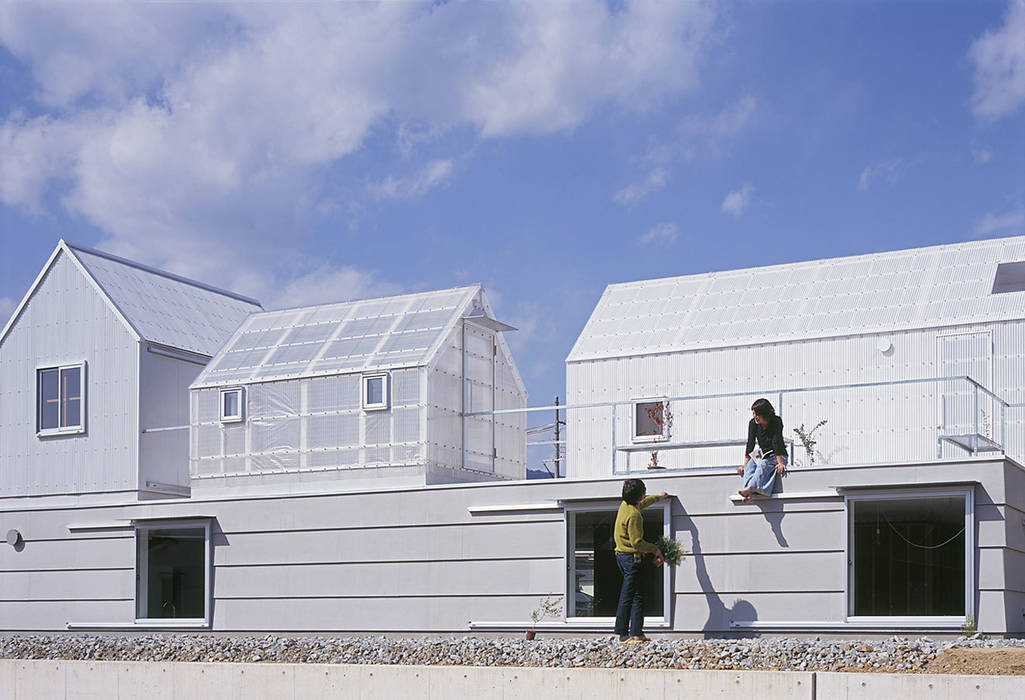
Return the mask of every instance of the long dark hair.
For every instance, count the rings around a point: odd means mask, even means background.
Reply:
[[[752,404],[751,409],[756,415],[767,421],[766,430],[777,430],[782,431],[783,425],[781,418],[777,415],[773,406],[766,398],[760,398]]]

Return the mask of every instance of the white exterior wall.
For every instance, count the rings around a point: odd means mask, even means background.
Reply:
[[[827,339],[573,362],[567,364],[567,391],[570,404],[726,393],[758,392],[737,398],[672,403],[674,422],[671,441],[744,440],[752,401],[763,394],[781,411],[787,438],[796,439],[793,428],[803,424],[810,428],[823,418],[829,422],[817,432],[816,461],[834,464],[935,457],[937,428],[940,423],[940,396],[945,387],[929,384],[813,392],[785,396],[780,407],[776,390],[784,389],[944,376],[937,359],[937,336],[955,333],[991,332],[992,336],[992,389],[1011,403],[1025,402],[1025,320],[982,325],[907,331]],[[567,476],[581,478],[611,474],[612,411],[608,407],[568,411]],[[739,447],[661,451],[659,463],[672,467],[738,464],[744,449]],[[1025,409],[1012,409],[1007,412],[1008,454],[1019,457],[1025,450]],[[632,420],[629,406],[619,406],[616,415],[616,443],[623,445],[631,442]],[[988,411],[988,433],[999,433],[999,406]],[[631,468],[643,469],[651,454],[644,452],[633,454]],[[617,454],[617,469],[625,470],[627,454]],[[886,354],[878,348],[882,338],[894,345]],[[808,459],[799,443],[794,455],[799,461]],[[944,456],[956,456],[957,448],[945,447]],[[980,412],[988,403],[980,396]],[[980,422],[987,424],[987,416],[980,413]]]
[[[463,379],[464,359],[462,348],[463,331],[458,324],[442,345],[435,360],[427,371],[427,413],[429,441],[428,460],[433,467],[448,469],[459,467],[499,478],[525,479],[525,417],[523,413],[494,416],[469,416],[465,422],[465,464],[463,460],[463,433],[461,384]],[[526,397],[517,380],[513,363],[504,343],[496,342],[494,332],[466,321],[465,386],[465,409],[467,413],[526,407]]]
[[[140,371],[139,418],[140,429],[139,486],[140,491],[153,490],[146,485],[150,481],[173,486],[187,487],[189,483],[188,461],[189,457],[189,387],[205,365],[154,353],[144,343],[140,348]],[[179,428],[174,430],[147,431],[166,428]]]
[[[424,444],[421,399],[422,367],[389,371],[390,401],[388,410],[363,410],[361,392],[361,374],[347,374],[248,384],[244,388],[243,422],[221,422],[219,415],[220,387],[191,390],[190,432],[191,436],[190,471],[193,484],[210,479],[313,473],[342,472],[399,467],[423,467]]]
[[[60,253],[0,345],[0,495],[23,496],[136,490],[137,486],[139,344],[106,301],[64,252]],[[43,438],[36,437],[36,368],[86,361],[85,434]]]

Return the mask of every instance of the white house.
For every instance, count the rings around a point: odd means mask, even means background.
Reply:
[[[432,292],[255,314],[246,320],[192,385],[190,477],[193,488],[287,489],[316,480],[342,479],[347,489],[359,484],[392,486],[525,478],[524,414],[492,415],[461,421],[462,412],[525,408],[526,392],[501,333],[512,328],[495,320],[480,285]]]
[[[1025,411],[1011,405],[1025,403],[1025,236],[875,254],[608,285],[567,359],[567,395],[569,405],[615,404],[568,412],[568,476],[585,477],[607,474],[614,459],[616,472],[643,471],[656,447],[662,466],[736,465],[741,461],[750,403],[763,395],[775,404],[796,447],[793,457],[801,464],[867,462],[985,453],[1025,456]],[[822,420],[814,455],[809,455],[793,428],[811,429]],[[673,427],[656,426],[649,415],[651,409],[672,413]]]
[[[51,495],[86,500],[91,496],[118,494],[141,498],[188,494],[187,434],[185,430],[150,432],[150,428],[188,425],[188,387],[206,363],[250,314],[261,309],[257,301],[120,258],[61,241],[0,333],[0,500]]]
[[[846,634],[955,633],[967,624],[993,635],[1025,634],[1025,467],[1022,463],[1025,362],[1025,237],[610,286],[567,360],[567,479],[523,481],[527,410],[524,390],[483,292],[476,287],[265,313],[252,301],[110,256],[61,243],[0,337],[0,534],[0,630],[169,629],[423,633],[520,630],[545,595],[564,599],[563,614],[541,624],[562,631],[610,632],[619,580],[609,536],[624,474],[637,475],[674,498],[645,512],[646,537],[675,537],[691,553],[679,568],[651,571],[646,628],[667,633],[718,635],[784,632]],[[764,395],[775,402],[789,430],[824,421],[812,451],[791,431],[795,461],[780,493],[747,505],[732,497],[751,400]]]

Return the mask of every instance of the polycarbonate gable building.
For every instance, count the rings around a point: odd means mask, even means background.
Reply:
[[[479,285],[439,291],[254,314],[234,334],[191,386],[191,476],[193,487],[279,485],[340,477],[349,485],[369,479],[380,485],[525,478],[523,415],[460,418],[461,413],[525,406],[526,393],[501,333],[512,328],[495,320]]]
[[[778,405],[790,439],[800,442],[791,429],[824,421],[815,458],[820,462],[871,462],[939,452],[947,456],[967,448],[1022,456],[1023,411],[1006,407],[1025,400],[1025,236],[917,249],[608,285],[567,359],[568,404],[623,401],[617,412],[595,409],[569,412],[569,474],[582,477],[609,473],[613,453],[617,470],[640,465],[649,455],[634,448],[652,437],[636,435],[647,409],[669,397],[705,397],[751,392],[742,396],[669,401],[674,427],[653,441],[682,445],[661,453],[670,466],[731,464],[742,459],[743,446],[701,447],[701,443],[743,442],[751,401],[763,395]],[[954,376],[967,377],[1001,397],[1000,401],[966,381],[917,381]],[[798,447],[796,458],[806,464],[813,458]],[[910,414],[919,417],[914,427],[899,419]],[[885,386],[850,385],[913,381]]]

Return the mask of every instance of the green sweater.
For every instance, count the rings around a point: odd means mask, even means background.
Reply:
[[[647,496],[639,501],[636,506],[628,504],[624,501],[620,504],[615,523],[614,531],[615,549],[616,553],[629,554],[642,554],[647,553],[654,554],[660,551],[656,545],[643,539],[643,520],[640,510],[659,500],[657,496]]]

